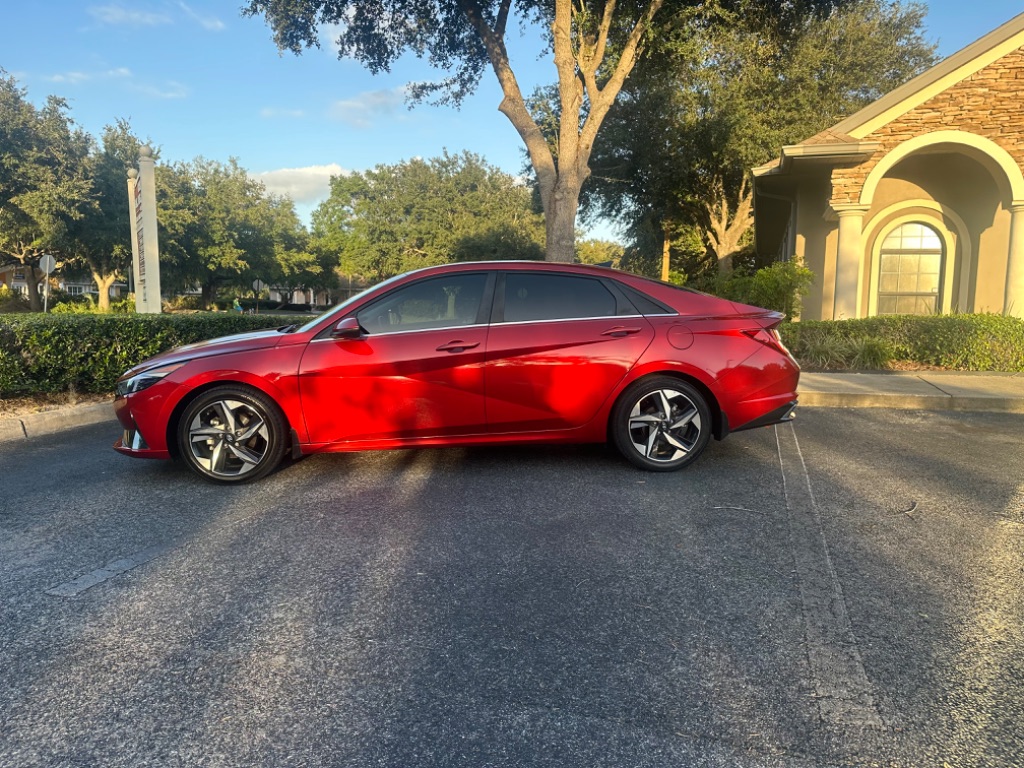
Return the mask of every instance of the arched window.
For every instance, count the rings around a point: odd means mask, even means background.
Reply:
[[[939,310],[939,294],[942,283],[943,253],[942,241],[937,231],[923,223],[912,222],[901,225],[887,235],[881,246],[877,308],[878,314],[937,314]]]

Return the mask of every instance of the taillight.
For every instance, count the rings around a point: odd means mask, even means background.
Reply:
[[[772,326],[768,328],[748,329],[743,331],[744,335],[784,354],[789,355],[789,351],[785,346],[777,329],[777,326]]]

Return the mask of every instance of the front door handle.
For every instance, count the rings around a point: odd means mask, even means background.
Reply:
[[[479,346],[479,342],[472,343],[468,343],[461,340],[454,340],[437,347],[437,351],[446,351],[454,353],[472,349]]]
[[[601,333],[602,336],[619,337],[623,337],[634,334],[639,333],[642,328],[637,327],[616,326]]]

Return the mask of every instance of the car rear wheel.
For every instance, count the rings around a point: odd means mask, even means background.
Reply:
[[[667,376],[652,376],[635,382],[624,391],[613,409],[611,429],[612,440],[619,451],[630,462],[643,469],[654,471],[673,471],[694,462],[707,446],[711,436],[712,423],[710,409],[705,399],[696,388],[686,382]]]
[[[242,386],[222,386],[202,393],[185,408],[178,424],[178,444],[181,457],[189,468],[204,478],[226,483],[251,481],[265,476],[279,464],[285,452],[287,429],[285,419],[274,402],[258,390]]]

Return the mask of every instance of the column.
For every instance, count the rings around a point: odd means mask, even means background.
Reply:
[[[862,231],[864,217],[868,209],[867,205],[835,204],[831,207],[836,211],[839,221],[837,261],[833,319],[851,319],[859,316],[863,288],[861,279],[863,254]]]
[[[1024,318],[1024,201],[1013,201],[1011,208],[1011,219],[1008,260],[1004,304],[1004,310],[1006,314]]]

